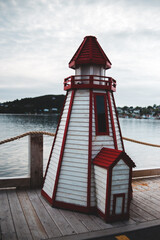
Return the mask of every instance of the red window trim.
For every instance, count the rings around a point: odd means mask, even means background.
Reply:
[[[109,123],[108,118],[107,103],[107,98],[105,93],[94,93],[94,103],[95,117],[95,121],[96,133],[97,137],[99,135],[109,135]],[[102,96],[104,96],[104,105],[105,109],[106,125],[106,131],[104,132],[99,132],[98,127],[98,119],[97,110],[96,97],[97,95]]]
[[[114,217],[116,215],[123,215],[124,213],[125,198],[125,193],[121,193],[119,194],[113,194],[113,213]],[[118,197],[122,197],[123,198],[122,207],[122,213],[120,214],[115,214],[116,204],[116,198]]]

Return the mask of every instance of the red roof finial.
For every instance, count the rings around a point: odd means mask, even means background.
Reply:
[[[112,68],[111,67],[111,63],[98,42],[96,37],[92,36],[86,36],[78,49],[74,55],[69,63],[69,67],[74,69],[79,66],[81,65],[92,64],[101,65],[106,69]]]

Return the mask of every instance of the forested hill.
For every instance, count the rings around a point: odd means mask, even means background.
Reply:
[[[31,98],[26,98],[19,100],[18,99],[11,102],[8,102],[0,103],[0,113],[8,113],[25,114],[23,113],[29,114],[29,113],[33,114],[38,113],[36,114],[45,113],[59,113],[61,110],[64,102],[65,96],[66,95],[44,95],[46,96],[42,96]]]
[[[25,98],[20,100],[16,100],[8,102],[0,103],[0,113],[4,113],[23,114],[43,114],[60,113],[64,103],[65,95],[44,95],[46,96],[42,96],[31,98]],[[138,107],[140,106],[134,107],[126,107],[128,106],[121,107],[117,107],[117,110],[120,117],[143,118],[153,118],[160,119],[160,105],[158,105],[154,104],[153,106],[143,107]]]

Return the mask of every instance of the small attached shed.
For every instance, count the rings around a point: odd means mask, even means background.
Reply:
[[[110,222],[120,220],[125,220],[129,218],[129,212],[131,197],[131,193],[132,189],[131,186],[132,172],[132,168],[136,166],[131,159],[124,151],[116,150],[117,149],[102,148],[101,150],[93,160],[95,177],[96,193],[97,209],[98,213],[106,222]]]

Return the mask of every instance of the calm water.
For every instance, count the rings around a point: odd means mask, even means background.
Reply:
[[[19,135],[29,131],[42,131],[55,132],[57,124],[58,119],[58,115],[42,115],[14,115],[0,114],[0,126],[1,130],[0,139],[1,140]],[[1,145],[0,146],[0,177],[23,176],[29,174],[28,167],[28,136],[19,140]],[[124,119],[120,119],[120,123],[123,136],[134,139],[151,143],[160,144],[160,120]],[[160,168],[160,148],[155,148],[124,141],[125,149],[128,154],[135,162],[137,166],[137,169]],[[51,147],[53,141],[53,137],[48,136],[44,136],[44,170],[47,163]]]

